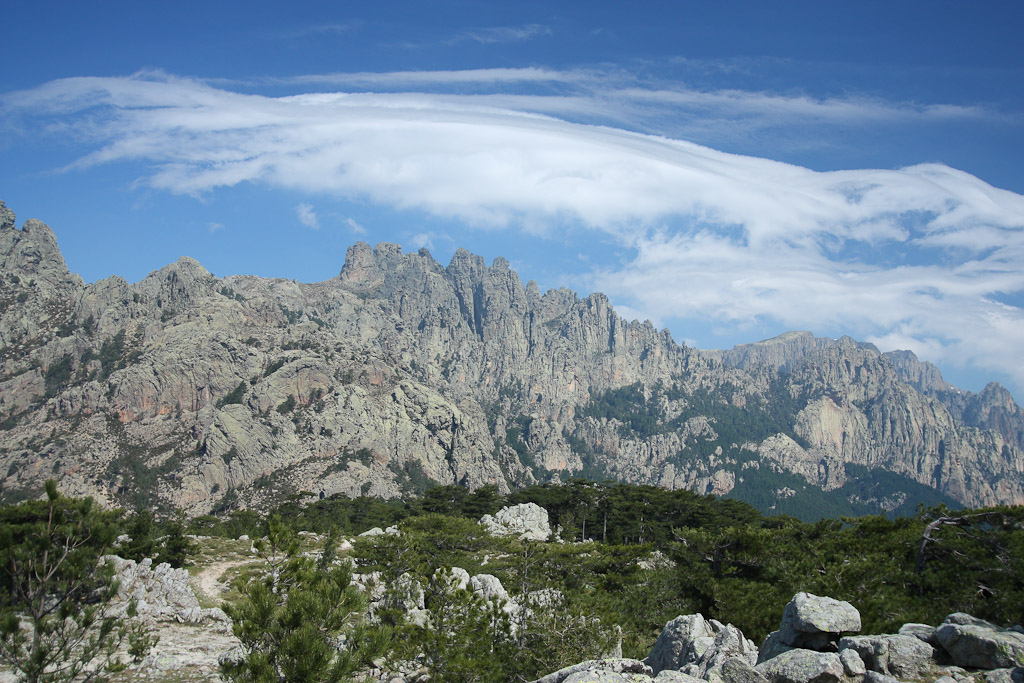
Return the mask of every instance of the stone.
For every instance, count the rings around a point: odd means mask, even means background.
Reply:
[[[775,631],[770,633],[763,642],[758,652],[757,665],[763,662],[795,648],[782,642],[782,635],[780,631]]]
[[[599,683],[628,681],[633,679],[624,678],[619,674],[637,675],[647,679],[652,675],[651,668],[639,660],[629,659],[607,659],[603,660],[590,660],[561,669],[538,679],[532,683],[580,683],[588,681]],[[611,679],[607,676],[617,676]]]
[[[703,680],[678,671],[664,670],[656,675],[654,679],[655,683],[697,683]]]
[[[757,665],[755,669],[771,683],[837,683],[844,678],[845,670],[837,653],[824,653],[803,649],[794,649],[782,653],[778,656]]]
[[[1010,629],[1001,628],[983,620],[960,613],[950,615],[936,630],[935,637],[939,644],[950,656],[955,665],[970,668],[993,669],[1013,668],[1024,666],[1024,635]]]
[[[839,655],[844,668],[845,673],[849,676],[859,676],[865,674],[867,670],[865,663],[857,651],[851,648],[840,650]]]
[[[499,536],[510,535],[517,535],[524,540],[547,541],[551,534],[547,510],[533,503],[523,503],[517,505],[504,507],[493,516],[485,515],[480,519],[480,523],[493,535]]]
[[[698,678],[706,678],[710,675],[715,675],[729,658],[738,657],[750,665],[756,663],[758,648],[735,627],[713,620],[706,620],[699,614],[679,616],[666,624],[645,661],[656,674],[664,670],[678,670]]]
[[[1024,667],[1017,667],[1013,668],[1004,668],[991,670],[984,673],[983,676],[985,683],[1024,683]]]
[[[913,623],[906,623],[898,629],[898,634],[911,635],[919,639],[932,645],[937,645],[935,638],[935,634],[936,628],[927,624]]]
[[[902,634],[887,634],[868,636],[850,636],[840,639],[839,646],[841,651],[849,649],[856,651],[863,661],[868,670],[901,678],[919,678],[932,667],[934,650],[929,644],[912,635]]]
[[[874,671],[868,670],[863,677],[862,683],[899,683],[899,680],[891,676]]]
[[[704,679],[712,683],[767,683],[767,679],[753,667],[746,658],[734,656],[727,656],[718,668],[710,668],[705,674]]]
[[[848,602],[841,601],[828,597],[820,597],[804,592],[796,594],[784,609],[779,638],[783,644],[793,647],[825,651],[836,642],[842,633],[857,632],[861,629],[860,613]]]

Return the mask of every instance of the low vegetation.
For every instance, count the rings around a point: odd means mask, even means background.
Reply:
[[[251,536],[266,559],[239,575],[227,605],[248,656],[227,665],[222,675],[233,680],[305,680],[295,667],[308,667],[309,680],[340,680],[374,663],[385,668],[406,661],[427,670],[435,681],[530,680],[566,665],[613,652],[621,638],[623,656],[645,657],[664,624],[678,615],[697,612],[736,626],[757,643],[780,622],[784,605],[799,590],[849,601],[860,611],[866,633],[892,632],[905,622],[939,623],[949,612],[962,611],[1005,625],[1024,622],[1024,508],[1013,507],[952,511],[940,506],[920,509],[911,517],[866,516],[805,522],[786,516],[765,516],[744,502],[657,488],[580,480],[499,494],[495,488],[436,487],[407,502],[335,496],[305,504],[296,497],[267,514],[238,510],[222,517],[163,520],[103,513],[116,532],[135,534],[122,550],[189,562],[226,537]],[[563,542],[539,543],[489,535],[476,520],[506,505],[533,501],[546,509]],[[457,568],[498,578],[519,611],[458,589]],[[360,537],[340,551],[339,537],[352,537],[374,526],[397,526],[399,533]],[[365,595],[348,587],[354,571],[356,580],[377,591],[370,623]],[[5,532],[0,552],[8,559],[21,541]],[[184,531],[200,536],[199,546],[182,548]],[[298,536],[299,531],[316,532],[320,549],[310,553],[310,535]],[[3,508],[5,520],[24,508],[33,503]],[[317,660],[289,658],[306,650],[319,653]],[[343,657],[330,646],[342,641],[350,644]],[[12,598],[6,612],[26,608]],[[414,619],[418,594],[422,594],[422,608]]]

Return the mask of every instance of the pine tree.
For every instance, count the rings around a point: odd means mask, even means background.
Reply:
[[[21,680],[32,682],[86,681],[96,679],[113,664],[115,651],[128,632],[122,620],[108,615],[106,608],[117,588],[109,569],[99,561],[115,538],[114,515],[97,509],[91,499],[70,499],[60,495],[53,479],[45,484],[46,500],[28,502],[0,509],[0,659],[18,672]]]

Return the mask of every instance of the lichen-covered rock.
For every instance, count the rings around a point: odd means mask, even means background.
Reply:
[[[887,635],[855,636],[841,638],[839,644],[841,651],[854,650],[860,656],[868,670],[893,676],[899,679],[918,678],[927,672],[932,666],[934,652],[932,646],[912,635],[904,634],[885,634]]]
[[[860,613],[848,602],[841,601],[828,597],[820,597],[805,592],[797,593],[785,607],[779,634],[782,643],[791,647],[825,651],[836,642],[842,633],[857,632],[861,629]]]
[[[844,678],[844,667],[837,653],[824,653],[803,649],[792,649],[757,665],[755,669],[772,683],[837,683]]]
[[[944,650],[949,654],[956,665],[971,668],[996,669],[1024,667],[1024,635],[1011,629],[1000,628],[986,621],[961,613],[956,613],[949,616],[935,631],[935,637]]]
[[[619,674],[640,676],[640,680],[650,680],[652,673],[651,669],[639,660],[629,659],[606,659],[602,660],[590,660],[561,669],[538,679],[532,683],[582,683],[588,681],[593,681],[597,683],[629,681],[636,679],[623,677]]]

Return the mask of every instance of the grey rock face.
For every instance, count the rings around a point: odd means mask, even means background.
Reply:
[[[797,594],[785,607],[778,638],[784,644],[791,647],[819,650],[825,650],[839,640],[840,634],[859,631],[861,627],[860,614],[850,603],[827,597],[821,597],[802,592]]]
[[[955,665],[969,668],[1000,669],[1024,666],[1024,635],[1013,630],[1000,628],[988,622],[960,613],[949,616],[936,630],[935,637],[939,644],[949,653]]]
[[[433,483],[509,488],[578,474],[586,456],[615,480],[727,494],[741,477],[755,477],[760,463],[792,472],[827,490],[843,485],[847,463],[884,468],[938,489],[968,505],[1024,503],[1024,414],[997,385],[965,403],[909,357],[889,358],[870,345],[797,333],[723,352],[689,350],[652,326],[619,318],[604,295],[579,296],[562,288],[541,294],[534,283],[523,284],[502,258],[490,265],[461,249],[444,268],[424,250],[406,255],[396,244],[354,244],[338,277],[317,284],[237,275],[219,279],[186,256],[133,284],[115,276],[89,285],[70,273],[49,227],[30,219],[19,231],[12,212],[0,204],[0,416],[11,428],[0,431],[0,495],[29,495],[54,473],[62,490],[113,505],[138,499],[200,515],[219,506],[260,507],[268,502],[267,483],[280,490],[394,497]],[[770,400],[777,388],[809,399],[786,418],[800,442],[780,433],[733,444],[720,439],[713,414],[690,414],[693,391],[713,391],[715,400],[740,409]],[[649,406],[659,425],[648,434],[612,418],[584,416],[584,408],[607,392],[632,386]],[[140,483],[116,474],[116,462],[130,457],[163,475],[145,491],[135,491]],[[711,456],[691,457],[698,442],[715,443]],[[743,470],[751,452],[761,457]]]

